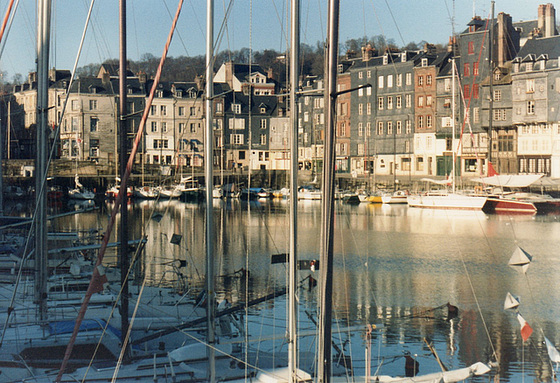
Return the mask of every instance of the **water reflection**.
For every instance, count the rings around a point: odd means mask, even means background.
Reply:
[[[494,352],[499,357],[501,381],[520,381],[523,373],[528,380],[551,381],[551,371],[546,349],[542,344],[544,334],[556,345],[560,344],[559,317],[560,288],[557,282],[560,275],[560,224],[557,216],[519,216],[487,215],[481,212],[410,209],[406,206],[362,204],[356,206],[337,204],[335,218],[335,260],[334,299],[337,322],[347,324],[383,323],[385,327],[374,334],[380,356],[371,362],[374,370],[383,361],[382,374],[403,374],[403,352],[408,351],[421,362],[421,373],[438,371],[438,365],[426,349],[424,339],[431,341],[448,368],[457,368],[479,361],[488,362]],[[286,253],[289,248],[289,218],[287,201],[244,202],[235,200],[214,200],[213,205],[218,295],[234,303],[261,296],[286,284],[286,265],[270,263],[271,254]],[[146,277],[150,282],[172,284],[184,278],[194,292],[202,288],[205,263],[205,205],[166,201],[143,201],[129,206],[130,239],[138,239],[145,235],[148,241],[135,270],[136,277]],[[320,245],[321,201],[301,201],[298,205],[298,250],[300,259],[318,259]],[[57,219],[53,226],[70,230],[97,230],[104,233],[111,205],[106,203],[97,211]],[[520,337],[519,325],[513,313],[503,311],[503,301],[508,291],[522,298],[522,313],[535,331],[524,345]],[[507,266],[508,259],[518,244],[535,258],[526,276],[518,273]],[[316,316],[317,291],[303,282],[299,296],[301,305],[312,317]],[[356,373],[362,373],[364,365],[362,332],[341,337],[352,342],[351,351],[356,357]],[[446,302],[459,307],[460,315],[457,319],[447,320]],[[278,317],[283,321],[283,303],[265,306],[280,310]],[[317,275],[309,271],[300,271],[300,280]],[[116,253],[105,259],[116,264]]]

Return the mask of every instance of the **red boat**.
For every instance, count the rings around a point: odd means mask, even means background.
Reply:
[[[536,206],[532,202],[503,197],[488,197],[485,205],[482,210],[486,213],[494,213],[501,214],[499,213],[516,214],[536,214],[537,210]]]

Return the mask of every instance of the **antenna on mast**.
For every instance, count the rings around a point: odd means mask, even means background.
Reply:
[[[476,16],[476,0],[473,0],[473,18],[477,17]]]

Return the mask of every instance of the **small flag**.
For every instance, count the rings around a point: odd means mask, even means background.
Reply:
[[[558,363],[556,364],[560,363],[560,353],[550,341],[545,337],[545,342],[550,360],[553,362]]]
[[[527,341],[527,340],[531,335],[533,331],[533,330],[523,317],[518,313],[517,318],[520,324],[521,328],[521,334],[523,341]]]
[[[517,308],[520,304],[520,303],[519,299],[508,292],[504,303],[504,310],[513,309]]]
[[[509,266],[525,274],[532,260],[532,256],[520,247],[517,247],[513,253],[508,263]]]

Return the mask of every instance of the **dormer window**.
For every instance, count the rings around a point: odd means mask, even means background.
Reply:
[[[163,97],[163,92],[162,90],[158,90],[157,92],[156,90],[156,97],[161,98]]]
[[[501,80],[502,74],[501,76],[501,72],[495,72],[494,75],[494,80],[497,81]]]
[[[387,65],[388,63],[388,55],[384,55],[383,58],[383,65]]]
[[[401,62],[406,62],[407,60],[406,52],[402,52],[401,55]]]
[[[240,114],[241,112],[241,105],[239,104],[232,104],[232,112],[236,114]]]
[[[428,59],[426,58],[422,58],[421,61],[421,65],[422,67],[426,67],[428,64]]]
[[[183,91],[181,90],[176,90],[176,97],[178,98],[182,98],[183,96]]]

